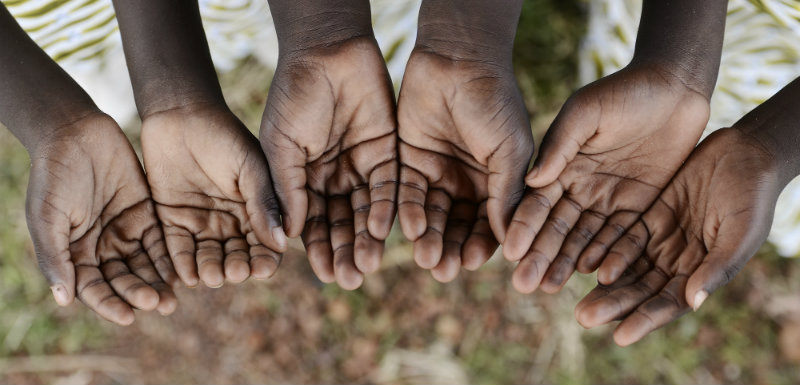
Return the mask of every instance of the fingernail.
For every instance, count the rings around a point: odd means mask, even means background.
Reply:
[[[285,233],[282,226],[280,226],[273,229],[272,232],[273,239],[278,243],[278,245],[282,250],[286,248],[288,243],[286,234]]]
[[[706,291],[702,290],[695,294],[695,296],[693,306],[693,311],[697,311],[699,308],[707,298],[708,297],[708,293]]]
[[[525,177],[526,183],[532,183],[532,181],[534,181],[540,170],[540,166],[534,166],[528,174],[526,178]]]
[[[61,306],[65,306],[69,305],[69,301],[68,296],[66,289],[63,285],[55,285],[50,288],[57,304]]]

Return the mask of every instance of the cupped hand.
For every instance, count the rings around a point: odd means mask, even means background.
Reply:
[[[282,54],[270,89],[260,136],[262,146],[269,161],[288,236],[302,236],[312,268],[322,282],[336,282],[345,289],[355,289],[361,285],[364,275],[379,269],[385,241],[394,222],[397,185],[396,115],[392,85],[377,43],[372,37],[358,37],[334,44]]]
[[[196,286],[200,280],[210,287],[220,287],[226,280],[237,284],[252,276],[257,279],[265,279],[273,275],[281,262],[281,254],[287,247],[287,239],[281,226],[279,209],[272,188],[266,159],[255,137],[226,107],[207,104],[193,104],[152,114],[142,120],[142,143],[144,162],[158,215],[163,225],[167,248],[180,278],[188,287]]]
[[[414,243],[414,258],[419,266],[432,270],[434,278],[444,282],[454,279],[462,266],[471,270],[479,268],[491,255],[505,235],[507,225],[524,189],[524,176],[534,149],[528,116],[511,68],[486,62],[467,60],[441,54],[419,45],[409,58],[398,104],[401,170],[398,203],[399,217],[404,235]]]
[[[65,307],[76,297],[102,317],[122,326],[134,322],[134,309],[155,310],[167,315],[173,311],[178,303],[171,287],[178,281],[169,258],[144,174],[134,151],[119,127],[111,118],[98,113],[87,116],[73,123],[56,129],[31,152],[31,170],[27,196],[27,219],[40,267],[50,284],[57,303]]]
[[[782,187],[779,181],[777,162],[770,152],[752,137],[735,128],[717,131],[701,143],[653,205],[611,248],[598,271],[599,285],[578,304],[575,311],[578,321],[585,327],[593,327],[616,320],[622,320],[614,333],[614,339],[621,346],[629,345],[693,308],[697,309],[710,294],[733,278],[765,241],[769,232],[777,199]]]
[[[509,260],[520,262],[513,275],[514,288],[522,292],[531,292],[540,287],[547,292],[558,291],[575,270],[585,273],[594,271],[611,245],[624,234],[653,202],[697,143],[709,117],[709,101],[662,66],[649,63],[632,65],[577,91],[565,104],[546,135],[533,168],[525,180],[530,187],[515,214],[503,247],[505,255]]]

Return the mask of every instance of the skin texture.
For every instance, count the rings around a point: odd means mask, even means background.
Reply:
[[[261,134],[261,143],[269,159],[277,193],[285,215],[284,219],[289,236],[302,235],[312,268],[322,282],[336,282],[345,289],[356,289],[363,281],[363,275],[376,271],[379,267],[384,245],[394,219],[397,175],[395,114],[391,82],[374,38],[364,37],[281,56],[269,94]]]
[[[779,193],[800,171],[800,156],[796,153],[800,142],[797,102],[800,98],[800,80],[795,80],[775,96],[747,115],[732,128],[721,129],[705,139],[689,158],[655,203],[630,230],[613,245],[598,271],[598,286],[579,303],[575,311],[579,323],[585,327],[591,327],[622,319],[614,333],[614,339],[621,346],[629,345],[691,309],[697,310],[710,294],[733,278],[766,240]]]
[[[275,20],[280,46],[279,61],[266,104],[260,137],[262,147],[268,158],[287,233],[291,237],[302,235],[312,269],[322,282],[335,282],[345,289],[355,289],[363,283],[364,275],[379,269],[384,243],[394,221],[397,184],[396,126],[395,105],[391,83],[382,55],[372,34],[368,1],[313,1],[303,2],[272,0],[270,6]]]
[[[398,103],[399,147],[401,165],[398,203],[399,217],[403,232],[414,244],[414,258],[419,266],[431,270],[435,279],[444,282],[454,279],[462,266],[471,270],[479,268],[492,254],[503,237],[514,207],[518,203],[524,188],[523,177],[533,152],[533,143],[528,117],[512,71],[510,53],[519,12],[520,2],[509,1],[501,7],[478,1],[468,1],[463,4],[439,1],[425,1],[422,6],[417,44],[408,62]]]
[[[708,294],[729,281],[756,252],[767,238],[777,198],[783,186],[779,182],[777,166],[773,155],[757,141],[737,129],[723,129],[704,140],[653,205],[610,249],[598,272],[599,285],[578,304],[575,313],[580,324],[587,328],[622,319],[614,334],[615,341],[622,346],[628,345],[690,310],[690,304],[698,307]]]
[[[210,56],[201,21],[197,1],[191,0],[162,1],[146,0],[142,1],[114,1],[137,105],[142,121],[142,147],[147,177],[164,230],[168,249],[180,279],[189,287],[195,286],[201,281],[209,287],[220,287],[224,282],[239,283],[250,277],[265,279],[273,275],[280,264],[281,254],[287,248],[287,240],[281,225],[279,209],[273,192],[266,160],[256,139],[231,112],[225,103]]]
[[[172,285],[178,282],[168,256],[145,178],[134,151],[114,121],[103,115],[93,115],[60,128],[31,154],[32,163],[26,211],[31,234],[42,271],[54,287],[54,293],[60,305],[68,305],[75,296],[105,319],[121,325],[128,325],[134,321],[134,309],[157,310],[163,314],[170,314],[177,305],[176,297],[161,275]]]
[[[265,280],[274,274],[281,261],[281,252],[286,249],[286,238],[280,229],[279,210],[272,191],[266,159],[255,138],[230,111],[214,106],[196,105],[152,115],[144,120],[142,126],[142,146],[147,178],[155,199],[157,212],[163,226],[168,248],[176,269],[183,282],[190,287],[197,285],[199,280],[211,287],[219,287],[226,281],[239,284],[250,276]]]
[[[514,288],[527,294],[539,288],[550,293],[560,290],[575,269],[585,274],[595,270],[610,246],[632,225],[657,197],[697,142],[708,120],[710,98],[718,71],[727,1],[694,2],[689,0],[645,1],[634,59],[625,69],[580,89],[567,101],[547,133],[534,166],[526,178],[529,188],[515,214],[503,246],[506,259],[520,262],[512,277]]]
[[[4,7],[0,4],[0,46],[4,47],[0,59],[0,67],[4,69],[0,75],[0,119],[26,147],[31,157],[31,167],[26,206],[27,220],[40,268],[50,284],[57,303],[65,307],[78,298],[102,317],[122,326],[134,322],[134,309],[156,310],[165,315],[173,312],[178,302],[171,288],[178,280],[168,256],[145,178],[135,153],[120,129],[112,119],[100,112],[86,93],[25,34]]]

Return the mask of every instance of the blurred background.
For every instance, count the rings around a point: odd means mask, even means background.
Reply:
[[[139,313],[133,326],[120,328],[98,318],[81,304],[58,309],[37,269],[25,222],[24,200],[29,164],[25,150],[5,128],[0,131],[0,383],[104,384],[109,383],[372,383],[379,384],[616,383],[714,384],[719,383],[791,384],[800,382],[800,261],[789,258],[800,254],[800,188],[796,182],[782,195],[770,240],[732,283],[714,294],[698,313],[689,314],[627,349],[614,346],[611,336],[614,325],[584,331],[573,318],[573,307],[596,283],[594,276],[576,276],[559,295],[519,295],[510,287],[511,266],[496,255],[481,271],[462,274],[456,281],[442,286],[413,264],[410,246],[397,231],[390,237],[381,271],[367,278],[363,287],[351,293],[315,280],[299,243],[294,243],[277,275],[269,282],[249,281],[236,287],[180,289],[178,310],[170,317]],[[578,87],[624,66],[632,57],[641,0],[525,0],[515,47],[516,73],[527,103],[537,144],[566,98]],[[120,122],[136,148],[138,144],[138,122],[110,0],[2,0],[28,32],[88,90],[98,104]],[[720,79],[712,103],[710,130],[729,125],[800,74],[800,0],[731,0]],[[200,0],[205,27],[228,103],[252,131],[258,128],[277,55],[277,44],[265,0]],[[372,0],[375,30],[395,83],[399,87],[406,58],[413,46],[419,0]]]

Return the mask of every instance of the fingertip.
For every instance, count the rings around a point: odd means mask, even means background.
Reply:
[[[273,240],[275,241],[275,246],[279,249],[274,251],[281,252],[281,253],[286,251],[288,247],[288,238],[282,226],[274,227],[271,232]]]
[[[347,271],[339,273],[342,269],[338,269],[336,276],[336,281],[342,289],[350,291],[358,289],[363,283],[364,279],[363,274],[357,272],[351,271]]]
[[[116,320],[112,321],[114,322],[121,326],[128,326],[132,324],[135,320],[135,315],[134,313],[131,309],[127,309],[127,311],[125,311],[121,314],[117,316]]]
[[[538,286],[530,277],[528,273],[527,275],[519,266],[515,270],[512,275],[512,286],[519,292],[523,294],[529,294],[535,291]]]
[[[399,219],[402,231],[404,235],[409,241],[414,242],[423,236],[427,228],[427,222],[424,211],[421,206],[416,209],[408,208],[399,208]]]
[[[241,260],[237,260],[237,261],[226,264],[225,269],[225,279],[229,282],[233,284],[237,284],[245,281],[249,277],[251,273],[249,264]]]
[[[616,344],[621,347],[626,347],[640,340],[643,336],[637,336],[630,333],[626,332],[619,328],[613,333],[613,339]]]
[[[173,292],[171,295],[167,295],[164,293],[160,293],[160,298],[158,306],[156,309],[161,315],[166,316],[172,314],[176,310],[178,303],[177,299]]]
[[[55,300],[58,305],[63,307],[68,306],[72,303],[74,299],[74,295],[69,292],[63,284],[56,284],[50,287]]]
[[[368,218],[367,229],[372,237],[378,240],[385,240],[389,235],[395,219],[394,202],[374,202],[371,206]]]
[[[597,275],[597,279],[600,284],[605,285],[610,285],[614,283],[621,276],[625,269],[621,269],[616,266],[609,264],[603,263],[598,270]]]

